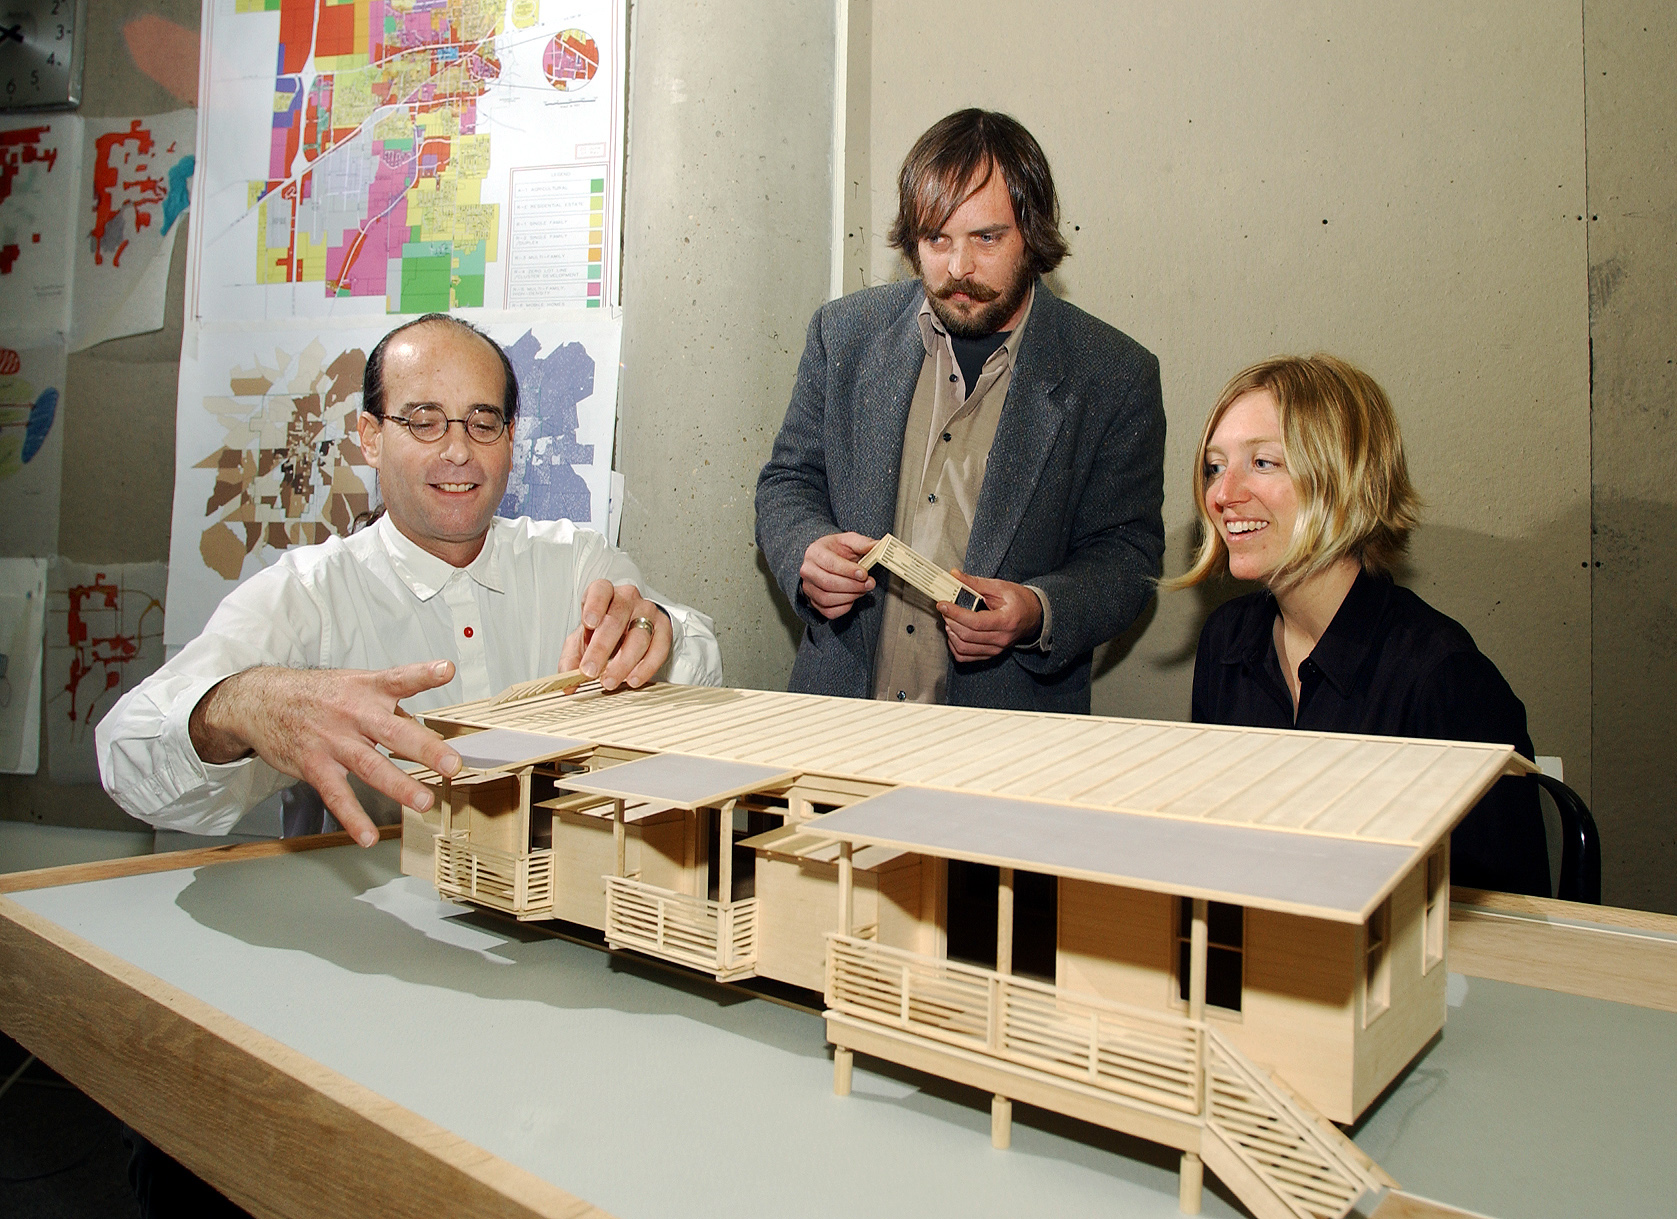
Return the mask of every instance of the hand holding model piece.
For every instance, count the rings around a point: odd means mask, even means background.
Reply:
[[[982,660],[998,655],[1017,643],[1029,643],[1040,637],[1043,619],[1042,604],[1036,593],[1026,586],[1005,581],[975,577],[956,571],[952,575],[963,585],[963,593],[969,585],[979,596],[976,608],[968,609],[956,602],[940,601],[936,607],[944,620],[949,649],[958,663]]]
[[[582,624],[565,641],[560,666],[562,670],[579,669],[588,679],[597,678],[604,689],[610,691],[624,684],[636,689],[652,680],[670,654],[672,635],[671,623],[662,609],[642,595],[636,584],[614,585],[603,579],[592,582],[584,592],[581,605]]]
[[[860,597],[875,587],[875,582],[866,572],[871,563],[862,561],[878,548],[874,540],[856,532],[841,532],[820,537],[806,549],[799,573],[803,595],[822,616],[830,620],[839,618],[849,611]]]

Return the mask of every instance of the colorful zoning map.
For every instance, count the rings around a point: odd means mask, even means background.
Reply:
[[[508,306],[600,307],[616,270],[606,253],[615,245],[622,113],[617,57],[621,3],[593,0],[566,9],[564,22],[543,26],[541,0],[213,0],[209,29],[215,48],[202,149],[216,208],[197,261],[200,320],[378,312],[405,313]],[[549,224],[546,192],[554,173],[601,187],[597,218],[583,211]],[[521,258],[507,259],[518,172],[534,169],[547,176],[525,179]],[[264,81],[269,95],[259,136],[250,104]]]

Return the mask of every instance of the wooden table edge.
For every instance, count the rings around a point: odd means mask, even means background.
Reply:
[[[1461,888],[1451,889],[1448,960],[1452,972],[1659,1010],[1677,1012],[1677,916]]]
[[[19,905],[0,896],[0,1027],[39,1059],[255,1216],[459,1216],[463,1219],[610,1219],[607,1213],[487,1151]],[[168,869],[142,866],[156,858],[184,868],[349,843],[342,834],[317,836],[280,851],[264,842],[116,861],[119,876]],[[99,865],[76,865],[17,875],[56,878],[21,887],[38,888],[109,876]]]

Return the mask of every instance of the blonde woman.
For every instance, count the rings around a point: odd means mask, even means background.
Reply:
[[[1523,705],[1465,628],[1389,578],[1417,520],[1418,498],[1409,480],[1399,430],[1386,394],[1367,374],[1332,356],[1277,357],[1246,369],[1228,383],[1205,425],[1192,478],[1204,536],[1192,567],[1166,587],[1185,588],[1224,573],[1265,587],[1221,606],[1208,620],[1200,637],[1193,684],[1193,720],[1203,722],[1506,743],[1532,757]],[[1536,786],[1529,779],[1503,779],[1475,808],[1451,836],[1453,883],[1547,896],[1550,876]]]

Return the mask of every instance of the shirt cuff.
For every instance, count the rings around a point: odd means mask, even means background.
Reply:
[[[1022,645],[1028,650],[1034,650],[1044,653],[1050,652],[1052,641],[1052,615],[1050,602],[1047,593],[1036,585],[1027,584],[1024,586],[1034,593],[1040,602],[1042,614],[1039,635],[1033,643]]]

